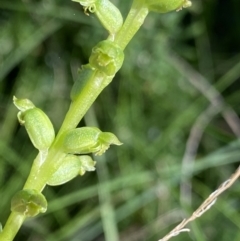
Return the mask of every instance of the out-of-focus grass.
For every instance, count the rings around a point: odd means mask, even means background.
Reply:
[[[50,203],[47,213],[36,218],[27,220],[15,240],[74,241],[91,241],[95,240],[118,241],[151,241],[158,240],[185,217],[189,215],[220,183],[227,179],[238,165],[240,158],[240,142],[227,123],[221,111],[208,120],[203,132],[195,158],[189,162],[191,166],[182,172],[183,158],[190,132],[199,117],[210,105],[209,100],[193,86],[189,82],[190,70],[207,79],[208,83],[221,93],[226,105],[232,108],[236,114],[240,115],[239,94],[240,81],[239,14],[235,11],[240,7],[238,2],[195,0],[191,9],[162,15],[150,14],[142,28],[125,51],[125,63],[113,82],[98,99],[84,121],[80,125],[96,123],[102,130],[115,132],[124,144],[120,147],[113,147],[98,161],[97,172],[87,174],[59,187],[48,187],[43,191]],[[0,221],[4,224],[9,213],[10,201],[13,194],[22,187],[30,169],[31,163],[37,152],[32,146],[24,129],[18,125],[16,116],[17,110],[12,104],[12,96],[30,99],[48,114],[57,131],[69,106],[69,92],[76,74],[77,68],[86,63],[92,47],[108,35],[95,18],[85,16],[80,6],[70,1],[10,1],[1,0],[0,7],[0,180]],[[194,240],[239,240],[239,185],[237,183],[222,196],[211,210],[190,226],[192,232],[188,234],[181,234],[173,240]],[[183,180],[192,184],[192,191],[185,197],[188,202],[184,203],[180,187]],[[115,1],[126,16],[130,1]],[[177,68],[175,58],[182,64],[188,63],[188,69]]]

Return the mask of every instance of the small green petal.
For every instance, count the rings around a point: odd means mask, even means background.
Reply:
[[[14,95],[13,97],[13,102],[16,107],[21,111],[25,111],[33,108],[36,106],[28,99],[17,99]]]
[[[96,155],[102,155],[110,146],[111,145],[119,145],[117,146],[124,144],[122,143],[121,143],[117,137],[112,133],[107,132],[103,132],[99,134],[98,141],[99,145],[101,145],[101,147],[97,153],[96,151]]]
[[[86,171],[95,171],[95,167],[96,163],[97,162],[93,161],[91,157],[86,155],[82,155],[84,156],[79,156],[79,160],[80,159],[82,165],[79,171],[79,175],[81,175],[81,176],[85,174]]]

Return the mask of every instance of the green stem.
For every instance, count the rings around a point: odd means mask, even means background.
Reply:
[[[24,189],[34,189],[40,192],[44,189],[45,186],[47,181],[51,176],[58,168],[61,164],[62,159],[63,159],[66,154],[65,154],[58,149],[54,148],[51,148],[45,161],[41,166],[39,166],[35,159],[34,163],[33,164],[29,175],[23,188]]]
[[[36,157],[34,161],[29,175],[23,188],[24,189],[34,189],[40,192],[44,189],[47,181],[50,177],[58,168],[61,164],[61,161],[66,154],[61,152],[61,147],[58,141],[61,134],[67,130],[75,128],[92,104],[104,88],[111,82],[112,78],[103,77],[97,70],[93,77],[89,79],[89,80],[82,90],[77,99],[73,102],[71,104],[68,112],[60,130],[52,146],[49,150],[47,157],[45,161],[42,165],[39,164],[40,160],[40,154]],[[23,215],[12,213],[9,218],[3,229],[2,233],[0,233],[0,241],[11,241],[14,237],[17,232],[25,219]],[[16,223],[14,223],[14,219],[16,219]]]
[[[67,130],[75,128],[91,106],[98,96],[107,85],[112,81],[113,77],[109,78],[110,77],[103,77],[103,76],[99,71],[95,70],[95,72],[89,80],[88,80],[78,97],[75,101],[71,103],[69,110],[59,131],[57,138],[64,132]]]
[[[25,217],[24,215],[13,212],[12,212],[9,217],[5,226],[3,230],[0,234],[0,241],[12,241],[16,235],[21,226],[25,219]]]
[[[50,176],[58,169],[65,154],[61,152],[61,144],[58,140],[65,131],[75,128],[91,106],[98,96],[108,84],[112,81],[113,77],[104,77],[97,69],[94,74],[87,82],[84,86],[76,100],[72,102],[56,138],[49,151],[44,163],[40,165],[40,155],[38,155],[34,161],[32,168],[24,186],[24,189],[33,189],[42,192]],[[122,28],[116,36],[115,41],[123,50],[141,26],[148,13],[148,9],[143,4],[145,0],[134,0],[132,7],[126,20]],[[24,215],[16,213],[11,213],[3,230],[0,234],[0,241],[12,241],[25,219]]]
[[[122,49],[126,49],[125,48],[142,25],[145,19],[149,12],[147,7],[145,6],[144,5],[145,0],[134,0],[132,6],[128,15],[122,27],[115,37],[115,41],[114,42],[118,44]]]
[[[37,190],[41,192],[44,188],[48,179],[58,168],[61,164],[61,160],[62,160],[65,154],[61,152],[61,147],[58,141],[60,136],[67,130],[75,128],[97,97],[106,86],[111,82],[112,78],[107,77],[103,77],[103,75],[100,75],[98,71],[96,71],[92,78],[90,78],[75,101],[71,103],[69,110],[67,114],[56,138],[52,146],[49,150],[48,155],[43,165],[39,166],[39,161],[40,155],[38,155],[34,162],[29,176],[24,186],[24,189],[33,189]]]

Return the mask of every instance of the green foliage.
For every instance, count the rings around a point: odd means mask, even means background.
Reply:
[[[49,202],[47,212],[35,219],[28,219],[15,240],[27,240],[34,239],[52,241],[78,240],[89,241],[98,240],[115,241],[120,240],[129,241],[136,240],[155,241],[163,236],[184,217],[189,215],[219,184],[228,178],[237,166],[240,155],[239,142],[226,121],[222,111],[215,115],[202,127],[203,133],[196,156],[191,161],[193,169],[186,173],[182,172],[182,161],[190,131],[200,116],[209,106],[209,100],[188,81],[192,79],[199,81],[198,76],[206,78],[212,87],[216,88],[224,98],[227,104],[240,114],[239,101],[239,27],[240,19],[237,11],[239,2],[193,1],[193,7],[186,10],[160,15],[155,13],[149,14],[143,27],[125,50],[125,60],[121,69],[113,81],[99,97],[80,125],[96,126],[95,115],[101,130],[108,130],[116,134],[124,144],[120,147],[111,149],[103,156],[97,159],[96,172],[86,174],[58,187],[48,187],[43,191]],[[47,113],[58,130],[68,108],[70,90],[77,77],[77,69],[82,65],[87,63],[92,47],[108,36],[95,18],[86,16],[81,7],[69,1],[32,1],[28,2],[0,0],[0,92],[1,96],[0,129],[0,222],[4,224],[9,214],[10,202],[13,195],[22,188],[36,154],[24,129],[19,127],[16,117],[17,111],[12,102],[12,95],[29,98]],[[239,186],[235,185],[217,201],[214,207],[191,226],[191,235],[196,240],[239,240],[240,219],[237,212],[239,199]],[[191,180],[192,190],[187,198],[192,198],[192,204],[181,200],[180,185],[185,180]],[[126,14],[130,1],[116,1],[114,3]],[[174,238],[179,241],[192,240],[186,233]]]

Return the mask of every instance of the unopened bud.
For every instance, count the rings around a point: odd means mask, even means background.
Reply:
[[[61,165],[48,181],[47,184],[53,186],[61,185],[68,182],[80,174],[81,175],[82,175],[87,171],[94,171],[96,162],[94,162],[90,156],[82,155],[84,156],[78,156],[70,154],[63,159],[63,160]]]
[[[113,77],[116,73],[121,67],[124,59],[124,55],[123,51],[118,45],[113,42],[109,40],[105,40],[100,42],[92,49],[92,53],[89,59],[89,62],[92,67],[102,72],[107,76],[109,76]]]
[[[18,113],[18,119],[21,125],[24,125],[28,134],[30,139],[35,147],[36,148],[42,151],[43,150],[47,150],[51,145],[55,137],[55,134],[53,126],[50,120],[46,114],[40,109],[35,107],[33,103],[30,100],[26,99],[18,99],[14,96],[13,101],[16,107],[20,110]]]
[[[94,127],[83,127],[81,128],[77,128],[66,132],[62,135],[61,140],[62,144],[62,148],[65,153],[77,154],[81,154],[94,153],[97,155],[102,155],[110,146],[111,145],[120,145],[122,144],[114,134],[100,131],[98,128]]]
[[[35,190],[31,189],[25,189],[20,191],[14,195],[11,201],[11,211],[19,213],[27,217],[33,217],[39,214],[40,213],[42,213],[46,212],[47,208],[47,202],[43,194]]]

